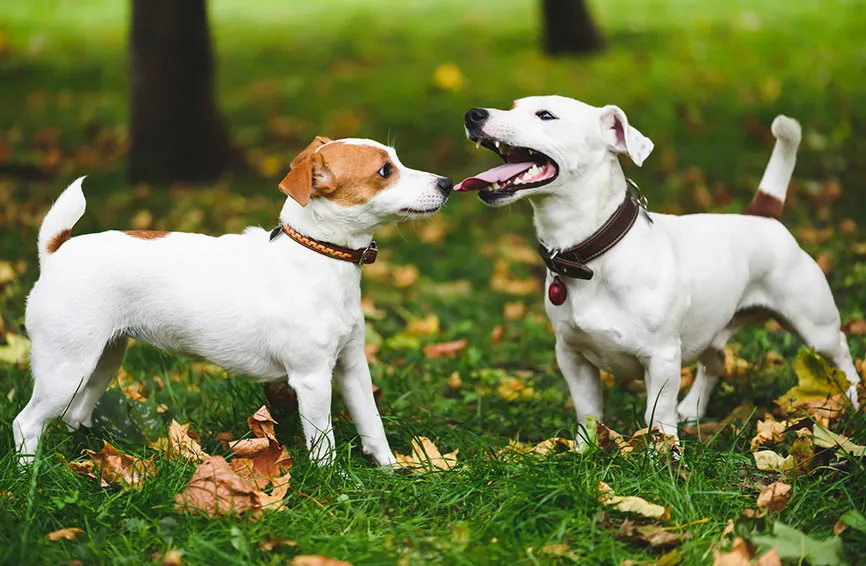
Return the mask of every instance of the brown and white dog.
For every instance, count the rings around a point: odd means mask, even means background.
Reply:
[[[315,462],[332,462],[334,442],[330,414],[333,375],[337,382],[362,439],[363,451],[383,467],[395,463],[373,397],[370,374],[364,351],[364,321],[360,298],[361,264],[375,260],[374,231],[383,225],[434,214],[446,201],[452,187],[449,179],[403,166],[393,149],[363,138],[332,141],[319,137],[291,162],[291,171],[278,186],[288,196],[280,214],[281,227],[272,232],[250,227],[244,233],[212,237],[203,234],[111,231],[70,237],[70,230],[86,210],[81,177],[67,188],[47,214],[39,231],[38,246],[41,274],[27,301],[26,326],[32,342],[31,363],[34,381],[32,398],[13,423],[16,447],[26,463],[36,451],[41,433],[50,420],[60,417],[72,428],[90,424],[93,409],[121,365],[129,337],[169,351],[199,355],[229,370],[262,381],[286,380],[296,392],[307,446]]]

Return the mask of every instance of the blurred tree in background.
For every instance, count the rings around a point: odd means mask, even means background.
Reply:
[[[553,55],[565,53],[587,53],[601,50],[604,45],[600,35],[595,26],[584,0],[542,0],[546,51]]]
[[[132,20],[130,60],[131,96],[129,175],[131,181],[181,181],[194,182],[215,180],[222,172],[240,163],[239,154],[232,148],[227,131],[216,107],[213,86],[214,67],[205,0],[132,0]]]

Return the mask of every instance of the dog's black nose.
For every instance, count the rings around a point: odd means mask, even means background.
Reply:
[[[470,128],[480,126],[489,118],[489,112],[482,108],[471,108],[465,115],[465,125]]]
[[[453,183],[451,179],[447,177],[440,177],[437,182],[437,188],[443,195],[447,196],[452,191],[453,187]]]

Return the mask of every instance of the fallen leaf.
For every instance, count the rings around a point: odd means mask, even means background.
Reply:
[[[851,509],[842,515],[839,520],[850,527],[863,533],[866,533],[866,518],[862,513],[855,509]]]
[[[151,444],[151,447],[165,452],[165,457],[172,460],[183,459],[191,461],[203,461],[208,455],[203,450],[200,444],[190,436],[189,431],[191,423],[182,425],[172,419],[167,438],[161,438]]]
[[[654,550],[663,550],[671,548],[680,544],[683,542],[683,535],[667,531],[659,525],[653,524],[640,525],[636,524],[630,520],[626,519],[615,534],[615,539],[642,543]]]
[[[431,440],[425,437],[416,437],[411,441],[412,451],[412,455],[406,456],[396,453],[395,456],[400,467],[412,470],[430,471],[450,469],[456,465],[459,449],[455,449],[452,453],[442,455],[439,450]]]
[[[753,453],[757,469],[764,471],[769,471],[786,472],[794,469],[796,463],[794,457],[790,455],[786,457],[783,457],[777,453],[771,450],[764,450]]]
[[[439,89],[447,91],[458,91],[462,88],[464,81],[463,75],[458,67],[452,63],[441,63],[435,68],[433,76],[433,82]]]
[[[844,436],[834,433],[815,423],[812,436],[814,444],[817,446],[827,448],[837,448],[846,453],[852,456],[861,457],[866,453],[866,447],[854,443]]]
[[[804,560],[815,566],[829,565],[828,566],[844,564],[842,546],[842,540],[835,536],[822,540],[815,539],[792,527],[776,522],[773,526],[773,536],[754,536],[754,542],[761,548],[775,548],[779,559],[797,561],[801,564]]]
[[[65,529],[60,529],[47,534],[47,538],[52,541],[67,540],[75,540],[83,535],[84,533],[83,529],[79,528],[63,528]]]
[[[531,450],[531,452],[542,455],[548,454],[552,452],[557,453],[572,451],[576,451],[576,443],[572,440],[560,437],[555,437],[543,441],[535,445]]]
[[[235,473],[222,456],[209,456],[196,470],[182,493],[178,494],[175,499],[175,506],[178,512],[201,512],[209,516],[240,514],[251,510],[255,517],[262,508],[260,493],[252,484],[244,480]]]
[[[412,286],[417,280],[419,276],[419,271],[415,265],[406,265],[404,266],[394,266],[391,271],[393,282],[396,287],[401,288],[406,288]]]
[[[516,377],[508,377],[496,387],[497,396],[506,401],[514,401],[518,399],[532,399],[535,395],[535,391],[533,387],[529,386],[522,380]]]
[[[541,286],[539,281],[533,278],[527,279],[520,279],[510,274],[508,261],[504,259],[500,259],[495,264],[493,273],[490,280],[490,286],[492,290],[514,296],[521,296],[534,295],[541,292]]]
[[[832,531],[835,536],[841,535],[843,533],[849,528],[849,525],[840,519],[835,522]]]
[[[754,563],[754,566],[782,566],[782,564],[775,546],[774,546]]]
[[[789,413],[804,407],[808,408],[810,413],[825,405],[834,396],[840,394],[844,395],[848,385],[844,372],[837,368],[830,366],[824,358],[812,350],[801,348],[794,363],[794,370],[799,383],[775,401],[783,410]]]
[[[735,526],[733,519],[729,519],[726,525],[721,534],[722,539],[723,538],[732,533],[733,533]]]
[[[612,488],[604,482],[599,482],[598,486],[599,494],[599,499],[602,504],[626,513],[633,513],[648,518],[667,520],[670,518],[670,507],[664,507],[650,502],[642,498],[635,496],[620,496],[616,495]]]
[[[178,549],[169,549],[164,555],[162,559],[162,566],[183,566],[182,552]]]
[[[429,315],[421,319],[414,319],[407,322],[406,331],[410,336],[430,336],[439,332],[440,324],[438,317],[434,315]]]
[[[757,448],[765,444],[776,444],[785,440],[785,432],[790,423],[787,421],[778,422],[774,420],[768,419],[758,421],[756,427],[756,433],[751,442],[751,451],[755,452]]]
[[[767,508],[769,512],[780,512],[785,509],[792,495],[792,490],[791,486],[785,483],[776,481],[772,483],[761,491],[757,499],[757,504],[759,508]]]
[[[866,319],[860,317],[856,317],[846,322],[842,327],[843,332],[847,335],[866,335]]]
[[[713,550],[714,559],[713,566],[750,566],[753,554],[750,549],[746,541],[742,538],[738,537],[733,541],[729,552],[722,552],[718,550]]]
[[[423,347],[423,354],[429,359],[435,359],[444,358],[457,359],[466,348],[469,343],[465,338],[461,340],[443,343],[428,344]]]
[[[462,385],[462,380],[460,376],[459,372],[455,371],[449,376],[447,383],[448,390],[456,391],[460,389]]]
[[[291,547],[297,547],[298,543],[295,541],[282,536],[277,536],[270,538],[260,540],[258,544],[261,549],[267,552],[271,552],[276,548],[280,546]]]
[[[102,479],[110,484],[140,488],[146,480],[156,475],[157,471],[152,461],[140,459],[121,452],[104,440],[103,448],[98,452],[87,449],[83,451],[93,460],[93,469],[97,471]]]
[[[522,302],[513,302],[505,304],[503,314],[505,320],[514,321],[522,319],[526,313],[526,305]]]
[[[5,333],[5,345],[0,346],[0,362],[12,365],[24,365],[28,363],[30,350],[30,340],[17,334]]]
[[[724,356],[723,375],[732,379],[742,379],[746,377],[747,373],[750,369],[751,365],[748,361],[736,356],[733,350],[729,347],[724,347]]]
[[[352,563],[324,556],[312,555],[299,555],[294,557],[291,563],[291,566],[352,566]]]

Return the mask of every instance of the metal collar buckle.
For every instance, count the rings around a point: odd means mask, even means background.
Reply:
[[[369,253],[372,252],[372,256],[369,263],[373,263],[377,257],[378,249],[376,242],[372,241],[368,247],[364,249],[364,251],[361,255],[358,264],[359,266],[363,266],[366,262]]]
[[[648,204],[648,198],[643,194],[637,184],[630,178],[626,178],[627,188],[632,197],[636,199],[640,207],[647,211]]]

